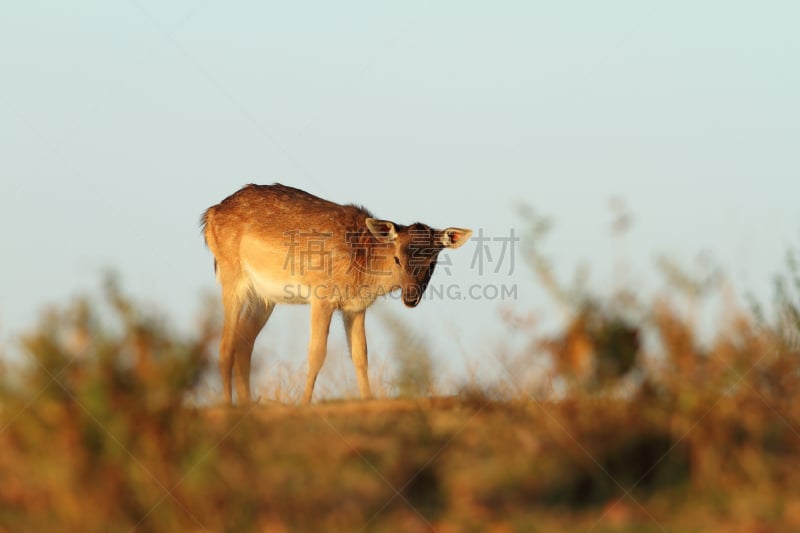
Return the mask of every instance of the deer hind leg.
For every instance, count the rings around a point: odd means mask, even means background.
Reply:
[[[242,308],[236,327],[236,333],[234,339],[234,358],[233,370],[236,390],[237,402],[241,404],[249,403],[251,399],[250,390],[250,373],[252,353],[255,340],[269,318],[275,306],[274,302],[266,302],[258,298],[251,297]]]
[[[311,333],[308,354],[308,369],[307,380],[304,395],[304,404],[310,404],[314,386],[317,376],[326,356],[328,335],[331,320],[334,308],[331,304],[323,300],[311,300]]]
[[[223,330],[220,343],[219,358],[219,367],[225,401],[228,405],[232,403],[232,384],[231,382],[234,359],[235,341],[235,337],[241,313],[242,303],[241,299],[237,297],[223,285],[223,297],[224,317]]]
[[[252,298],[249,286],[241,276],[238,265],[227,262],[217,262],[217,276],[222,289],[222,299],[224,314],[223,329],[220,342],[219,367],[223,389],[224,399],[227,404],[232,404],[232,376],[241,329],[241,324],[245,317],[245,312]]]
[[[365,311],[357,312],[343,312],[344,325],[351,356],[356,372],[360,394],[362,398],[370,398],[371,394],[368,376],[368,367],[367,346],[365,328]]]

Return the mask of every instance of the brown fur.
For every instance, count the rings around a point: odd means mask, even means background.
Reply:
[[[364,328],[364,313],[377,297],[402,289],[404,303],[411,308],[418,305],[433,272],[438,254],[445,247],[456,248],[468,240],[472,231],[458,228],[435,230],[421,223],[405,226],[373,219],[371,213],[361,206],[336,204],[298,189],[278,184],[267,186],[250,184],[206,210],[201,221],[206,243],[214,255],[216,275],[222,287],[225,320],[220,348],[220,367],[226,401],[232,401],[231,376],[234,372],[239,401],[249,402],[250,359],[254,341],[277,303],[311,303],[311,340],[309,346],[309,371],[304,400],[310,402],[317,374],[325,357],[328,330],[333,312],[341,309],[362,396],[369,397],[366,338]]]

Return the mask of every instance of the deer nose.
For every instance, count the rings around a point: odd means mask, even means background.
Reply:
[[[410,287],[404,291],[403,298],[404,304],[408,307],[412,308],[417,306],[421,302],[422,292],[419,287],[413,286],[415,287]]]
[[[421,299],[420,297],[415,297],[413,298],[404,298],[404,303],[407,307],[412,308],[416,307],[419,303]]]

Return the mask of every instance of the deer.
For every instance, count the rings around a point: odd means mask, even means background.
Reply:
[[[216,277],[221,287],[224,315],[219,350],[219,366],[225,403],[233,404],[232,377],[235,381],[236,403],[245,404],[251,402],[250,373],[253,344],[278,304],[308,304],[310,308],[310,338],[308,346],[308,367],[303,399],[305,406],[311,403],[315,382],[326,357],[328,336],[333,314],[338,311],[342,317],[351,359],[354,365],[360,395],[364,400],[371,397],[365,324],[365,312],[377,299],[400,291],[404,305],[412,309],[419,304],[431,279],[441,250],[459,248],[471,238],[472,230],[454,227],[439,230],[418,222],[407,226],[376,218],[366,208],[353,204],[344,205],[323,199],[297,188],[276,183],[272,185],[249,184],[205,211],[200,221],[205,243],[213,254]]]

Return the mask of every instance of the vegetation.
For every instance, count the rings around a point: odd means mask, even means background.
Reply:
[[[78,301],[63,310],[50,312],[23,342],[26,365],[5,368],[0,384],[0,531],[669,531],[794,531],[800,529],[800,282],[795,255],[790,254],[788,273],[778,278],[774,306],[745,313],[731,309],[711,342],[702,342],[674,296],[646,304],[625,293],[604,299],[584,292],[578,297],[561,288],[541,260],[534,266],[564,299],[572,317],[562,335],[543,339],[532,336],[527,348],[507,359],[510,369],[547,355],[554,361],[547,388],[529,383],[510,370],[506,379],[445,398],[429,394],[433,387],[426,346],[416,346],[400,364],[395,390],[402,397],[364,402],[326,402],[307,408],[277,403],[225,409],[200,400],[198,386],[206,372],[213,372],[218,324],[214,312],[205,313],[195,335],[187,338],[168,329],[163,318],[134,304],[113,282],[107,285],[105,302]]]

